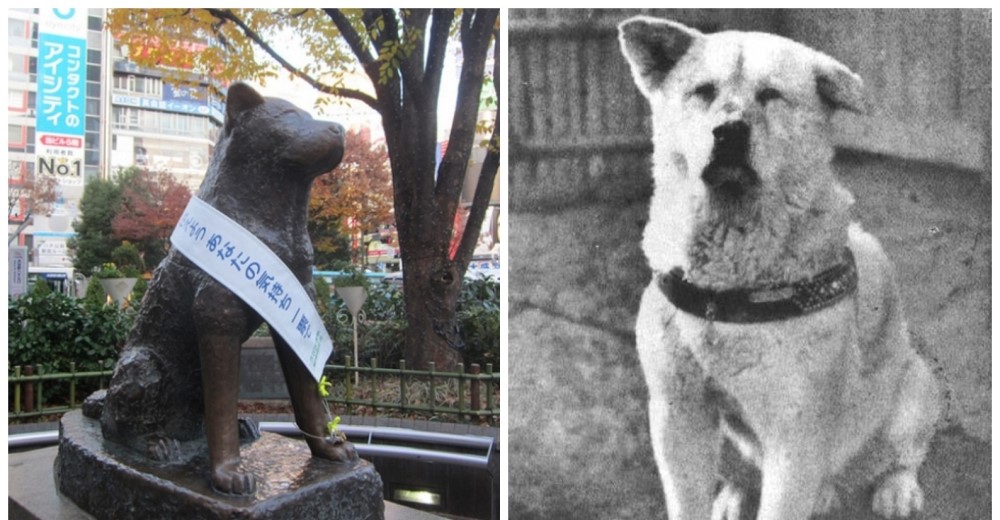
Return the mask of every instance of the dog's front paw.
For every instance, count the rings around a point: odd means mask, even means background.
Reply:
[[[254,494],[256,490],[256,483],[255,478],[252,474],[244,472],[235,465],[226,464],[214,469],[211,476],[211,482],[213,489],[217,492],[224,494],[245,496]]]
[[[240,417],[238,420],[238,431],[240,442],[243,443],[252,442],[260,439],[261,435],[258,423],[249,417]]]
[[[336,436],[331,438],[315,439],[309,439],[309,446],[311,451],[314,456],[341,463],[353,463],[359,460],[357,452],[353,444]]]
[[[899,470],[886,476],[877,489],[873,498],[873,510],[878,514],[886,518],[905,518],[916,512],[922,510],[924,497],[917,480],[915,472],[911,470]]]
[[[164,462],[174,462],[180,460],[180,443],[175,439],[158,435],[147,438],[147,456],[155,461]]]
[[[743,504],[745,497],[743,491],[729,483],[725,483],[713,502],[711,516],[711,520],[740,520]]]

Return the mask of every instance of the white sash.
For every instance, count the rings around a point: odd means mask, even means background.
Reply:
[[[321,319],[305,289],[281,259],[253,234],[218,210],[196,197],[192,197],[170,238],[172,244],[190,260],[254,309],[291,347],[317,381],[322,374],[325,363],[333,351],[333,346]]]

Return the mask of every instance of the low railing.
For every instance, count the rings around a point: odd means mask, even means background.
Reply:
[[[351,367],[351,357],[346,356],[344,365],[327,365],[326,372],[335,386],[328,399],[330,403],[345,404],[349,416],[357,407],[431,414],[453,414],[460,418],[469,417],[484,418],[492,422],[499,419],[500,413],[499,403],[500,373],[493,373],[493,364],[487,364],[483,373],[479,364],[471,364],[467,373],[463,364],[459,363],[457,372],[436,372],[433,362],[429,363],[429,370],[408,370],[401,359],[399,369],[377,368],[376,359],[371,359],[369,366]],[[383,400],[386,394],[398,388],[398,398],[393,401]],[[359,384],[355,384],[353,374],[357,374],[364,380]]]
[[[80,382],[97,379],[97,388],[104,388],[112,375],[112,370],[77,372],[75,363],[71,363],[69,372],[41,374],[35,365],[15,366],[12,375],[8,377],[10,403],[8,407],[8,419],[22,419],[63,413],[79,406],[82,401],[77,391]],[[56,384],[69,383],[68,395],[63,396],[58,403],[46,404],[45,391],[45,383]]]
[[[332,384],[327,402],[343,405],[347,415],[357,415],[366,408],[373,414],[389,412],[431,415],[447,414],[457,416],[458,420],[480,419],[495,424],[500,420],[499,390],[500,386],[500,373],[493,373],[493,364],[487,364],[484,372],[478,364],[471,364],[468,371],[459,363],[457,372],[437,372],[431,362],[429,370],[408,370],[402,360],[398,369],[378,368],[373,358],[369,366],[353,367],[349,356],[343,365],[327,365],[325,373]],[[77,372],[75,364],[71,364],[69,372],[39,374],[35,366],[16,366],[8,380],[10,401],[8,408],[8,421],[60,414],[80,406],[83,398],[77,391],[81,382],[88,380],[90,389],[105,388],[112,374],[112,370]],[[60,384],[58,399],[52,398],[45,389],[47,385]]]

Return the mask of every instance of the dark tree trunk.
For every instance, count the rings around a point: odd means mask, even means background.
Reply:
[[[461,288],[461,279],[456,277],[458,271],[452,266],[443,264],[435,257],[417,257],[408,262],[404,260],[404,283],[406,316],[407,320],[405,358],[408,367],[427,368],[432,361],[436,369],[450,371],[462,360],[461,351],[464,347],[455,316],[457,297]]]
[[[381,115],[392,172],[395,214],[403,267],[404,299],[407,323],[404,357],[411,368],[424,369],[433,361],[437,370],[452,371],[461,360],[463,344],[455,314],[462,283],[488,203],[489,192],[498,168],[499,151],[494,147],[487,155],[469,220],[455,257],[449,257],[449,247],[461,190],[475,138],[479,104],[490,41],[496,35],[497,9],[464,9],[459,22],[459,33],[463,54],[456,107],[447,150],[435,171],[438,97],[449,32],[455,15],[455,9],[408,9],[400,21],[392,10],[367,10],[361,15],[367,27],[385,27],[372,35],[371,44],[376,50],[412,31],[423,31],[430,19],[426,48],[422,43],[401,60],[397,75],[386,79],[381,74],[380,63],[338,9],[327,9],[328,13],[364,67],[376,90],[375,108]],[[497,75],[499,63],[497,58],[493,73]]]

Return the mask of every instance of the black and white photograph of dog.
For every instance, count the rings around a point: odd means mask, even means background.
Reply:
[[[511,10],[509,31],[510,243],[508,506],[510,518],[648,518],[738,520],[922,518],[945,519],[986,518],[990,509],[991,121],[991,15],[985,10]]]

